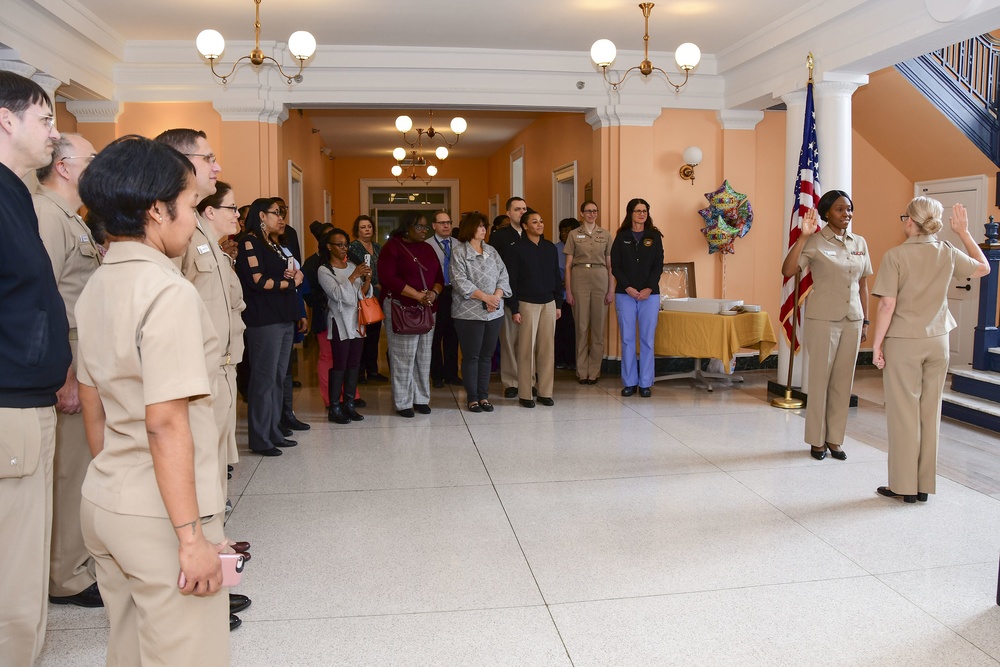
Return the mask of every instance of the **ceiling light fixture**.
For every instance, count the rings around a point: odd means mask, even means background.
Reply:
[[[224,51],[225,41],[221,33],[213,29],[203,30],[196,39],[196,46],[201,55],[209,60],[213,75],[221,79],[226,84],[240,62],[248,59],[256,68],[269,60],[276,66],[280,74],[285,77],[289,85],[302,81],[302,73],[305,61],[313,55],[316,49],[316,41],[312,34],[306,31],[297,31],[291,34],[287,43],[290,52],[299,62],[299,71],[293,75],[288,75],[277,60],[264,54],[260,47],[260,8],[261,0],[254,0],[256,14],[255,27],[255,48],[247,55],[243,56],[236,61],[228,74],[220,75],[214,69],[214,63]]]
[[[457,144],[461,135],[467,130],[467,122],[461,117],[454,117],[449,125],[455,136],[454,141],[450,141],[439,131],[433,128],[433,111],[430,111],[428,129],[416,128],[416,136],[412,141],[407,135],[413,127],[412,119],[404,114],[396,118],[395,127],[402,135],[403,141],[412,149],[408,151],[402,147],[398,147],[393,150],[393,156],[397,164],[392,167],[391,172],[402,185],[408,180],[414,181],[418,179],[428,185],[438,171],[437,167],[429,162],[423,154],[423,137],[433,138],[438,137],[447,145],[436,147],[434,154],[439,161],[448,158],[450,148]],[[427,178],[420,175],[417,171],[418,166],[424,168]],[[404,176],[405,168],[409,170]]]
[[[604,78],[616,91],[631,71],[638,69],[643,76],[648,76],[655,70],[660,72],[669,84],[675,88],[675,92],[679,92],[689,79],[690,71],[696,67],[700,61],[701,55],[700,49],[694,44],[689,42],[679,45],[675,51],[675,59],[678,66],[685,74],[684,81],[679,84],[675,84],[664,70],[658,67],[654,67],[649,59],[648,51],[649,33],[648,27],[649,17],[655,3],[645,2],[638,5],[642,11],[645,18],[644,53],[644,59],[639,65],[629,68],[617,82],[610,80],[607,72],[608,68],[616,58],[617,50],[613,42],[607,39],[599,39],[591,47],[591,57],[594,63],[601,67]]]

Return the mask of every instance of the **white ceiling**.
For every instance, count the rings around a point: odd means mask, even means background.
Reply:
[[[533,50],[587,51],[596,38],[611,38],[620,48],[642,49],[643,16],[635,1],[629,0],[422,0],[416,3],[409,0],[261,0],[261,39],[284,42],[294,30],[310,30],[320,44],[468,47]],[[706,53],[719,54],[745,37],[813,5],[822,4],[822,0],[680,0],[656,3],[650,18],[651,50],[671,51],[682,42],[693,41]],[[194,40],[200,30],[209,27],[219,30],[227,39],[253,39],[254,0],[132,0],[74,0],[126,40]]]

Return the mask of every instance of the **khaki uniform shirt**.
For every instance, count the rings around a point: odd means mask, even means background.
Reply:
[[[243,322],[239,314],[246,308],[241,287],[228,256],[220,248],[210,223],[199,216],[198,224],[188,248],[182,256],[174,260],[181,272],[195,287],[207,307],[220,343],[220,359],[216,365],[236,364],[243,356]]]
[[[873,273],[866,242],[861,236],[846,231],[843,240],[838,239],[828,224],[807,239],[799,259],[799,267],[804,270],[808,267],[813,277],[813,285],[805,310],[805,318],[810,319],[837,321],[846,318],[853,321],[862,320],[864,316],[860,297],[859,280]]]
[[[39,233],[50,259],[59,292],[64,301],[70,329],[76,328],[75,305],[88,280],[101,264],[100,254],[87,226],[63,197],[43,185],[39,185],[33,197],[34,206],[39,223]]]
[[[909,238],[901,245],[891,249],[884,255],[872,293],[881,297],[895,297],[896,305],[885,337],[908,338],[925,338],[946,334],[957,326],[947,306],[947,297],[953,278],[962,279],[970,278],[979,266],[975,261],[949,243],[937,239],[935,235],[920,235]]]
[[[91,463],[82,490],[83,496],[105,510],[121,514],[163,518],[168,516],[156,482],[145,423],[145,406],[190,396],[188,411],[194,446],[194,473],[200,517],[223,512],[225,500],[219,472],[226,459],[225,447],[221,445],[212,404],[219,357],[219,342],[206,307],[191,284],[185,280],[171,260],[153,248],[137,242],[112,242],[103,265],[92,277],[77,303],[80,382],[97,388],[106,413],[104,448]]]
[[[564,254],[573,256],[573,266],[584,264],[595,264],[601,266],[607,266],[611,252],[613,237],[609,231],[599,226],[595,227],[594,231],[589,234],[584,231],[583,225],[571,230],[565,243]]]

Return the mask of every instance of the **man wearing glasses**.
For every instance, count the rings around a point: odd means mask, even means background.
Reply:
[[[243,333],[244,327],[240,314],[245,308],[239,281],[218,241],[219,235],[206,220],[199,215],[195,231],[184,255],[175,260],[184,276],[193,284],[205,304],[220,341],[221,353],[216,381],[214,406],[216,423],[219,429],[220,447],[228,452],[228,464],[234,464],[239,460],[235,437],[236,419],[236,401],[226,374],[233,373],[244,352]],[[216,193],[216,182],[222,169],[203,131],[184,128],[166,130],[157,137],[156,141],[169,145],[186,156],[194,166],[199,200]],[[230,614],[249,607],[250,601],[246,596],[230,594]],[[224,467],[219,471],[223,489],[227,488],[228,470]],[[230,628],[237,627],[241,621],[233,615],[230,620]]]
[[[57,394],[56,446],[54,459],[53,520],[49,577],[49,600],[56,604],[71,604],[83,607],[104,607],[97,583],[93,560],[84,543],[80,521],[80,513],[82,485],[92,458],[87,441],[78,394],[79,385],[75,373],[77,342],[75,305],[87,282],[101,264],[100,254],[90,230],[77,213],[82,205],[78,189],[80,178],[95,156],[94,146],[78,134],[63,134],[55,144],[52,163],[35,171],[40,182],[33,197],[41,238],[50,259],[58,289],[64,303],[69,326],[69,342],[73,357],[64,386]]]
[[[433,386],[440,389],[445,383],[462,387],[462,381],[458,374],[458,337],[452,320],[452,290],[450,278],[450,268],[453,239],[452,234],[453,223],[450,214],[446,211],[442,210],[435,213],[433,224],[433,233],[425,242],[433,248],[442,267],[444,278],[444,286],[438,302],[432,346],[430,372]]]
[[[39,231],[31,195],[21,178],[52,161],[53,143],[58,140],[50,98],[37,83],[13,73],[0,70],[0,223],[5,241],[0,246],[0,413],[0,543],[3,555],[0,570],[0,660],[9,665],[32,665],[43,645],[46,630],[50,533],[52,522],[52,495],[57,393],[66,381],[71,358],[66,314]]]

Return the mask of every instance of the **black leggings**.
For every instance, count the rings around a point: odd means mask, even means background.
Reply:
[[[331,336],[330,341],[333,360],[332,370],[341,371],[358,368],[360,364],[365,338],[351,338],[344,340],[340,340],[336,320],[331,320],[331,326],[330,330]]]

